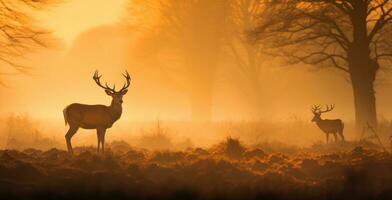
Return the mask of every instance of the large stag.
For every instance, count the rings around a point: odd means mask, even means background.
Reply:
[[[319,105],[314,105],[311,110],[314,115],[312,122],[315,122],[320,129],[326,134],[326,141],[328,144],[329,134],[333,134],[335,138],[335,141],[337,141],[337,134],[339,134],[342,140],[343,141],[344,141],[344,137],[343,133],[344,125],[342,121],[343,120],[337,119],[332,120],[328,119],[322,119],[320,114],[332,111],[334,109],[334,105],[329,106],[327,105],[325,110],[321,110],[321,106]]]
[[[88,105],[75,103],[68,106],[63,110],[64,117],[66,126],[69,123],[69,129],[65,136],[67,146],[69,153],[73,154],[71,139],[76,132],[77,132],[79,128],[88,129],[96,129],[97,133],[98,143],[98,153],[100,150],[100,144],[102,152],[104,152],[105,134],[107,129],[109,128],[121,117],[122,111],[123,96],[127,93],[127,89],[130,85],[130,81],[131,79],[127,71],[124,75],[126,82],[123,87],[119,91],[115,91],[115,85],[111,89],[105,82],[105,86],[100,83],[100,76],[96,70],[93,79],[97,85],[105,90],[106,94],[112,97],[112,100],[110,106],[100,105]]]

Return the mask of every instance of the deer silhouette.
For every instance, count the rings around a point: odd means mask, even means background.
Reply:
[[[344,141],[344,134],[343,136],[344,125],[341,119],[336,119],[330,120],[332,119],[322,119],[320,114],[332,111],[334,109],[334,105],[329,106],[327,105],[325,110],[321,110],[321,106],[319,105],[314,105],[311,110],[314,115],[312,122],[315,122],[320,129],[326,134],[326,143],[328,143],[329,135],[329,134],[333,134],[335,138],[335,142],[336,141],[338,140],[337,133],[340,136],[342,141]]]
[[[98,70],[94,74],[93,79],[97,85],[105,90],[106,94],[112,97],[111,103],[109,106],[101,105],[89,105],[74,103],[68,106],[63,110],[65,125],[69,124],[69,129],[66,134],[65,138],[67,145],[68,153],[73,154],[71,139],[78,130],[79,128],[88,129],[96,129],[98,142],[97,151],[100,152],[100,146],[102,153],[104,152],[105,138],[106,129],[110,128],[121,116],[122,110],[123,97],[127,92],[130,85],[131,78],[127,71],[122,75],[126,78],[126,82],[123,87],[119,91],[115,91],[115,84],[111,89],[106,82],[104,87],[100,82],[100,78],[103,77],[99,75]]]

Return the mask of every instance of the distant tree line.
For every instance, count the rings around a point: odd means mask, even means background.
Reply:
[[[184,86],[189,93],[192,110],[192,119],[199,121],[208,121],[211,117],[213,84],[216,79],[217,62],[222,55],[228,56],[235,63],[237,75],[245,78],[247,85],[243,91],[254,106],[255,115],[262,115],[262,107],[258,106],[263,99],[262,71],[266,68],[263,64],[266,56],[282,57],[290,64],[306,64],[321,68],[334,68],[347,75],[351,82],[354,100],[356,124],[359,129],[368,123],[373,126],[377,126],[376,102],[374,84],[380,69],[388,66],[391,60],[392,4],[389,0],[188,0],[182,1],[168,0],[148,1],[131,0],[130,12],[139,24],[132,24],[149,34],[150,39],[145,41],[155,50],[148,51],[155,55],[164,52],[174,53],[177,64],[166,68],[176,80],[182,80],[175,77],[186,77],[186,81],[179,83]],[[140,17],[143,11],[151,11],[152,15]]]

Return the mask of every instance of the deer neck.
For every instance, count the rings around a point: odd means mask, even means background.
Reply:
[[[110,115],[113,121],[114,122],[118,120],[121,116],[122,112],[122,105],[114,102],[115,101],[112,101],[110,107],[109,105]]]
[[[324,120],[323,120],[321,117],[317,119],[316,122],[317,125],[320,126]]]

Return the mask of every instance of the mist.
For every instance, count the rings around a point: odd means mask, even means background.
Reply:
[[[392,53],[392,1],[339,1],[321,0],[315,1],[289,0],[277,1],[239,0],[83,0],[54,0],[28,1],[0,0],[0,94],[0,198],[15,199],[391,199],[392,135],[392,82],[390,68]]]
[[[328,67],[320,69],[310,65],[299,64],[291,65],[277,57],[256,54],[250,55],[252,47],[256,50],[261,47],[249,45],[246,36],[247,27],[237,21],[247,19],[243,16],[235,21],[229,21],[239,11],[219,2],[213,5],[197,4],[192,8],[186,3],[173,4],[169,1],[158,6],[150,2],[129,1],[125,3],[107,19],[99,21],[83,19],[72,34],[64,32],[64,28],[57,30],[53,25],[53,19],[40,17],[42,22],[51,25],[57,42],[53,47],[36,51],[27,55],[20,62],[32,68],[24,75],[2,77],[7,86],[0,89],[3,95],[1,116],[5,119],[13,115],[28,116],[37,121],[47,137],[61,139],[66,131],[62,111],[67,105],[75,102],[89,104],[110,104],[110,99],[101,88],[97,87],[91,78],[96,69],[103,75],[103,81],[119,87],[123,84],[122,73],[126,70],[131,74],[132,82],[128,94],[124,97],[123,114],[120,120],[110,132],[119,132],[109,140],[139,136],[144,124],[150,124],[143,129],[153,128],[158,121],[167,126],[181,138],[198,141],[202,137],[209,145],[228,135],[217,128],[201,131],[206,133],[198,133],[198,123],[214,122],[220,128],[220,124],[258,121],[266,124],[260,126],[263,139],[282,141],[281,133],[277,135],[269,127],[281,122],[283,128],[289,124],[301,122],[311,131],[318,131],[310,121],[313,116],[310,109],[313,104],[335,104],[334,112],[326,115],[330,118],[342,118],[350,127],[355,119],[352,90],[347,75]],[[391,96],[388,91],[392,88],[389,71],[380,71],[375,86],[379,119],[387,122],[392,116]],[[296,138],[294,144],[309,144],[324,139],[323,134],[307,133],[310,137],[317,135],[315,140],[300,140],[307,137],[305,133],[299,133],[303,136],[284,136]],[[79,5],[75,2],[69,2],[54,9],[56,16],[66,15],[65,10]],[[83,131],[88,137],[83,144],[94,144],[94,133]],[[201,14],[208,18],[218,18],[224,21],[198,21]],[[182,123],[194,126],[190,129],[183,129],[175,126]],[[90,16],[99,15],[92,8]],[[173,18],[182,19],[175,24]],[[211,12],[204,12],[208,6]]]

